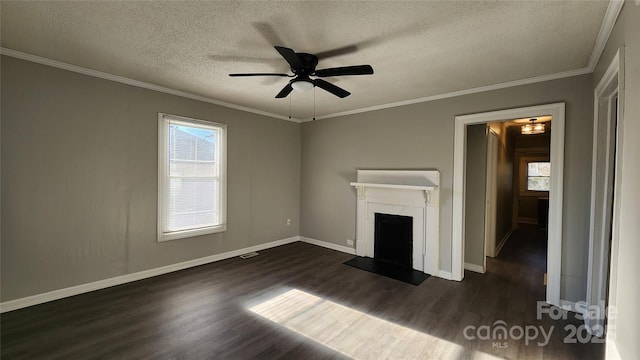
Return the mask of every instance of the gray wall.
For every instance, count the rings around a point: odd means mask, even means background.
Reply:
[[[465,257],[464,261],[467,263],[483,266],[484,262],[484,251],[486,196],[487,154],[487,124],[467,125],[467,147],[465,177],[466,177],[465,200]]]
[[[608,321],[610,326],[615,326],[615,337],[614,342],[622,359],[636,358],[640,352],[640,343],[637,335],[640,331],[640,308],[637,303],[640,296],[640,282],[637,277],[640,272],[640,223],[637,218],[640,213],[640,188],[638,179],[640,178],[640,141],[640,86],[640,3],[627,1],[624,6],[594,73],[593,88],[597,85],[613,58],[618,48],[624,47],[624,83],[625,99],[623,120],[619,123],[622,133],[618,150],[621,160],[619,177],[620,187],[616,190],[620,195],[620,201],[616,206],[619,210],[619,238],[618,247],[613,249],[612,260],[617,256],[617,260],[612,265],[610,296],[610,302],[617,310],[616,319]]]
[[[355,181],[355,168],[415,169],[434,168],[441,170],[440,269],[451,272],[451,197],[453,154],[453,119],[457,115],[562,101],[567,103],[562,281],[562,299],[584,300],[587,249],[590,181],[583,173],[590,173],[591,160],[592,76],[587,75],[323,120],[300,125],[60,70],[3,56],[2,61],[2,301],[166,265],[300,234],[341,245],[355,238],[355,192],[348,182]],[[157,112],[165,112],[229,124],[229,230],[225,233],[163,243],[155,243]],[[287,227],[285,222],[290,216],[293,226]]]
[[[440,215],[440,269],[451,272],[452,186],[454,119],[456,115],[566,101],[566,119],[563,229],[561,297],[573,301],[584,299],[586,290],[585,274],[587,269],[590,179],[583,174],[590,174],[593,108],[592,79],[590,74],[574,77],[386,109],[306,123],[302,124],[301,221],[301,235],[346,246],[346,239],[355,239],[356,195],[349,182],[356,181],[356,168],[406,169],[433,168],[441,170]]]
[[[2,60],[2,128],[1,132],[2,184],[2,301],[9,300],[180,262],[298,235],[300,207],[300,124],[288,122],[61,70],[4,56]],[[157,168],[157,112],[162,112],[228,124],[228,232],[160,243],[156,242]],[[286,226],[286,218],[292,218],[292,226]]]

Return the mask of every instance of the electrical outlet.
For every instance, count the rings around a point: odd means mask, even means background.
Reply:
[[[347,245],[352,245],[354,244],[353,241],[354,240],[348,239],[346,241]]]
[[[292,225],[291,224],[291,219],[287,219],[286,224],[288,226]]]

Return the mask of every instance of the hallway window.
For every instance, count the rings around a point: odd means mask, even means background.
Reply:
[[[550,187],[550,171],[551,169],[550,162],[529,162],[527,165],[527,191],[549,191]]]

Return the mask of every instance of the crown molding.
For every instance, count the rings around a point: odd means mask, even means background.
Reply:
[[[624,0],[610,0],[602,23],[591,55],[587,67],[592,73],[597,65],[615,24],[624,4]]]
[[[539,76],[518,80],[500,83],[484,86],[425,97],[373,106],[320,116],[316,116],[316,120],[325,119],[378,110],[414,104],[449,98],[483,92],[542,82],[564,78],[587,74],[593,72],[589,68],[585,67],[584,68]],[[309,117],[301,121],[303,122],[314,121]]]
[[[0,54],[61,69],[125,84],[156,91],[182,97],[209,103],[225,107],[273,118],[300,123],[301,120],[281,115],[239,105],[207,97],[165,87],[158,85],[116,75],[78,66],[26,53],[7,48],[0,47]]]
[[[409,105],[483,92],[530,84],[581,75],[593,72],[600,58],[623,6],[625,0],[610,0],[593,49],[587,65],[583,68],[495,84],[429,96],[367,107],[324,115],[316,116],[315,120],[325,119]],[[90,69],[6,48],[0,47],[0,54],[79,73],[165,93],[210,103],[234,109],[283,120],[299,123],[314,121],[313,118],[299,119],[255,109],[210,98],[145,82]]]
[[[623,6],[625,0],[610,0],[593,49],[587,65],[583,68],[561,72],[501,83],[430,96],[373,106],[330,114],[315,117],[315,120],[325,119],[396,107],[420,103],[477,93],[530,84],[575,76],[592,73],[594,70],[600,58]],[[304,118],[301,122],[313,121],[313,118]]]

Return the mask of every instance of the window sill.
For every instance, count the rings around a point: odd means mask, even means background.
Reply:
[[[214,226],[190,230],[176,231],[177,232],[165,233],[159,232],[157,241],[160,242],[170,241],[203,235],[217,233],[226,231],[226,224],[222,224]]]
[[[520,194],[521,197],[539,197],[537,198],[545,197],[549,197],[549,192],[547,191],[521,191]]]

